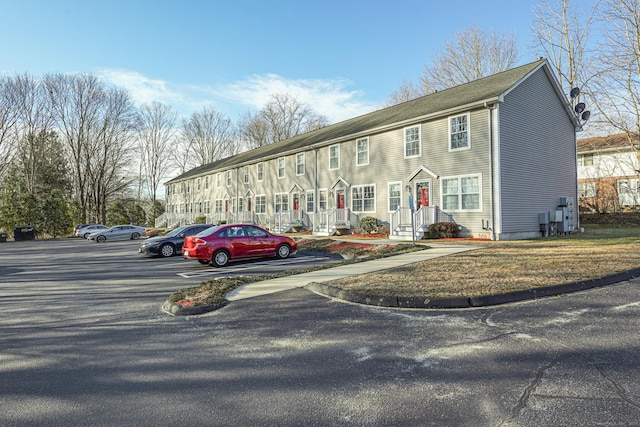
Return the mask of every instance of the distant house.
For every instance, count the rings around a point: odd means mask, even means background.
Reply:
[[[587,138],[578,140],[578,153],[579,203],[580,209],[589,211],[606,212],[617,211],[629,208],[638,208],[640,204],[640,163],[638,157],[640,150],[640,140],[637,135],[624,133],[600,137]]]
[[[354,231],[360,218],[371,216],[388,226],[391,238],[411,240],[413,230],[419,239],[433,222],[453,221],[458,224],[461,235],[502,240],[541,236],[541,230],[556,224],[560,231],[571,232],[578,226],[578,215],[572,204],[577,200],[576,121],[570,105],[545,59],[342,122],[193,169],[165,183],[167,211],[159,220],[159,225],[173,225],[191,222],[198,216],[205,216],[208,222],[253,222],[279,232],[305,228],[320,236]]]

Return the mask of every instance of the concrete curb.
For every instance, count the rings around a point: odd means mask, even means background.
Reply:
[[[220,304],[209,305],[187,306],[182,306],[166,300],[161,309],[166,313],[178,316],[194,315],[207,313],[218,309],[228,305],[228,301]]]
[[[437,309],[484,307],[537,299],[545,297],[556,296],[611,285],[632,279],[640,276],[640,268],[605,276],[601,278],[524,290],[497,294],[469,297],[433,298],[402,297],[370,295],[344,290],[321,283],[315,282],[310,283],[304,288],[318,294],[350,302],[383,307]]]

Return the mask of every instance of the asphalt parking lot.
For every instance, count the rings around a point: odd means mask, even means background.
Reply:
[[[113,242],[103,245],[68,240],[0,244],[0,426],[66,425],[77,426],[145,425],[286,426],[442,426],[640,426],[640,280],[564,296],[490,308],[446,311],[385,309],[339,302],[299,289],[233,302],[221,310],[201,316],[169,316],[159,308],[172,290],[203,279],[179,274],[213,270],[178,258],[161,260],[129,255],[137,242]]]

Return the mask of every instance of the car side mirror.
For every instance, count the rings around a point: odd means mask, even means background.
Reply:
[[[180,238],[184,238],[185,236],[185,234],[184,233],[180,233],[179,236]]]

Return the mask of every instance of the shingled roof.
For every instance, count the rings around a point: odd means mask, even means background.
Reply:
[[[577,141],[578,152],[580,153],[601,151],[608,150],[614,150],[622,148],[632,148],[631,145],[632,141],[640,150],[640,140],[637,134],[620,133],[612,135],[597,137],[584,138]]]
[[[541,59],[534,62],[451,88],[424,96],[413,100],[379,110],[281,141],[245,152],[192,169],[172,179],[166,183],[181,181],[187,178],[200,176],[213,171],[223,171],[243,164],[276,157],[296,150],[334,143],[344,139],[353,138],[361,134],[373,134],[389,126],[418,121],[426,117],[439,115],[486,102],[496,102],[508,91],[547,61]]]

